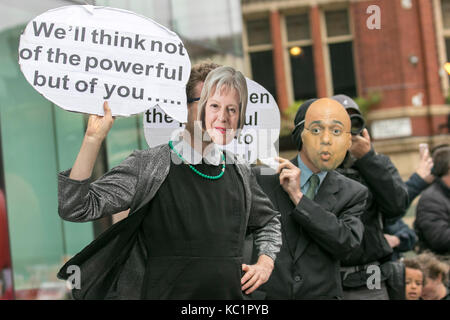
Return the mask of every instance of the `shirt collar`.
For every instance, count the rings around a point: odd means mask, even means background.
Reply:
[[[301,182],[301,188],[303,188],[308,181],[309,179],[314,173],[305,165],[300,156],[298,153],[297,158],[298,162],[298,166],[301,171],[300,184]],[[319,186],[321,185],[326,176],[328,172],[326,171],[322,171],[316,174],[319,178]]]
[[[191,145],[183,139],[181,137],[180,141],[174,142],[174,148],[183,158],[186,162],[190,164],[195,165],[199,164],[203,162],[202,160],[205,159],[204,163],[217,166],[221,163],[221,157],[222,151],[218,148],[216,144],[212,143],[208,145],[208,146],[204,151],[204,157],[198,151],[191,147]]]

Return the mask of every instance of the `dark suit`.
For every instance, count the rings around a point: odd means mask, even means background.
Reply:
[[[359,246],[362,240],[363,225],[358,216],[364,212],[368,189],[359,183],[345,177],[335,171],[329,171],[320,187],[314,201],[304,196],[296,207],[289,196],[279,184],[279,175],[261,175],[261,167],[254,168],[258,182],[270,199],[275,207],[281,214],[283,244],[275,262],[274,270],[268,282],[261,287],[261,291],[265,292],[267,299],[329,299],[342,298],[342,291],[339,260],[348,255],[351,251]],[[290,161],[298,166],[297,158]]]

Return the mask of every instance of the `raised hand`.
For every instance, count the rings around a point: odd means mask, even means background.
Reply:
[[[104,111],[104,116],[94,115],[90,115],[85,135],[87,139],[91,139],[100,142],[102,142],[106,137],[113,124],[114,120],[112,113],[107,101],[105,101],[103,105]]]
[[[433,166],[433,160],[429,154],[428,148],[427,147],[420,155],[420,161],[418,166],[416,172],[419,176],[429,184],[432,183],[435,177],[431,174],[431,170]]]
[[[360,135],[356,135],[352,136],[352,145],[349,150],[349,151],[356,159],[360,159],[361,158],[371,150],[371,141],[370,136],[367,129],[362,130],[362,136]]]
[[[284,190],[289,196],[295,205],[300,201],[303,195],[300,188],[300,180],[301,170],[291,162],[289,160],[279,157],[274,159],[276,159],[280,164],[277,170],[279,174],[280,185],[282,186]]]
[[[107,102],[105,101],[103,105],[104,111],[104,116],[92,115],[89,118],[88,124],[83,142],[69,176],[71,179],[80,180],[86,179],[90,177],[102,143],[111,128],[114,121],[111,111]]]

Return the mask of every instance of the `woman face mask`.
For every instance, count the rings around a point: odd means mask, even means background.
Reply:
[[[238,91],[233,88],[223,87],[218,90],[214,90],[208,99],[205,108],[205,118],[204,118],[206,130],[214,143],[221,145],[225,145],[231,142],[235,135],[238,126],[240,114],[239,101],[240,101]]]

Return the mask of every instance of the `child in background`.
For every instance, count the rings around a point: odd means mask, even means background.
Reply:
[[[416,261],[412,259],[404,259],[403,262],[405,266],[405,294],[406,300],[418,300],[421,298],[423,286],[424,286],[425,276],[420,264]]]

